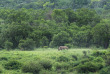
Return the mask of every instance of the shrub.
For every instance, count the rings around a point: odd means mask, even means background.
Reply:
[[[93,60],[97,57],[94,56],[89,56],[89,60]]]
[[[39,74],[40,70],[41,72],[42,67],[39,63],[33,62],[31,62],[26,64],[22,67],[22,71],[26,73],[29,72],[35,74]]]
[[[16,61],[10,61],[4,65],[5,69],[9,69],[7,70],[14,69],[20,69],[22,64],[20,62]]]
[[[110,67],[110,57],[107,57],[106,63],[107,67],[109,65]]]
[[[73,67],[75,67],[79,65],[79,64],[83,64],[87,62],[89,62],[89,60],[88,59],[84,59],[80,61],[69,62],[71,63],[69,64]]]
[[[0,73],[2,73],[2,68],[0,66]]]
[[[28,39],[28,38],[25,40],[20,40],[19,47],[21,50],[33,50],[35,46],[35,41],[34,43],[33,39]]]
[[[57,61],[62,62],[68,62],[70,60],[68,58],[64,56],[61,56],[57,58]]]
[[[67,69],[71,66],[67,63],[63,62],[61,63],[57,63],[55,64],[56,70],[69,70]]]
[[[110,74],[110,67],[104,67],[106,68],[102,68],[99,73],[102,74]]]
[[[85,62],[89,62],[89,61],[88,57],[87,59],[83,59],[79,62],[82,64],[87,63]]]
[[[48,46],[43,46],[43,48],[48,48]]]
[[[83,51],[84,56],[88,55],[87,54],[87,51]]]
[[[70,43],[64,45],[70,48],[74,47],[71,45],[73,44],[68,44]]]
[[[73,67],[80,65],[79,64],[81,63],[78,61],[76,61],[69,64]]]
[[[49,70],[52,68],[52,63],[50,61],[46,60],[42,60],[38,62],[43,66],[44,69]]]
[[[5,57],[0,57],[0,61],[5,60],[7,61],[8,59]]]
[[[13,43],[8,41],[6,41],[5,44],[5,49],[9,50],[12,49],[13,45]]]
[[[72,59],[73,57],[75,60],[79,60],[78,59],[76,55],[72,55]]]
[[[103,65],[100,63],[91,62],[87,62],[83,64],[81,64],[75,67],[76,70],[80,73],[86,73],[99,71],[102,67],[103,69]]]
[[[98,56],[105,55],[107,53],[104,51],[94,51],[92,55],[94,56]]]
[[[70,34],[65,31],[62,31],[58,33],[59,34],[54,35],[51,42],[50,43],[50,47],[52,47],[64,45],[71,42],[72,40],[70,36],[68,35]]]
[[[96,62],[101,62],[102,63],[104,61],[102,57],[96,57],[96,59],[95,57],[93,61]]]
[[[62,63],[57,63],[55,64],[56,70],[61,70],[63,68],[61,64]]]
[[[51,56],[51,59],[56,59],[56,56]]]
[[[42,70],[42,72],[41,70],[39,74],[59,74],[57,72],[48,70]]]
[[[110,51],[105,53],[107,54],[105,55],[110,56]]]

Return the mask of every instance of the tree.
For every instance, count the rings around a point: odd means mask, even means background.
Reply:
[[[65,31],[61,31],[61,32],[53,36],[53,38],[50,44],[51,47],[62,46],[68,43],[71,43],[71,37],[68,35],[70,34]]]
[[[8,15],[8,17],[7,22],[10,23],[14,22],[17,23],[21,24],[22,20],[23,21],[29,22],[31,18],[32,17],[28,14],[26,9],[19,9],[21,10],[12,11],[11,14]]]
[[[19,48],[22,50],[33,50],[35,46],[35,41],[34,43],[33,39],[26,38],[28,39],[24,40],[20,40],[19,44]]]
[[[68,17],[69,24],[70,23],[72,23],[77,21],[77,14],[71,9],[65,9],[64,11]]]
[[[98,23],[100,22],[100,18],[97,13],[93,10],[88,10],[90,9],[81,8],[83,9],[78,9],[77,12],[77,16],[78,20],[77,18],[77,24],[78,26],[89,25],[94,26]]]
[[[32,30],[32,28],[28,25],[9,25],[5,26],[5,28],[2,28],[1,35],[1,39],[0,39],[3,43],[8,40],[9,41],[13,43],[13,48],[14,48],[18,47],[19,41],[22,39],[26,39]]]
[[[89,47],[91,44],[92,35],[91,34],[91,27],[89,26],[81,26],[83,27],[79,28],[80,29],[76,31],[78,32],[72,32],[74,33],[73,36],[73,45],[75,45],[79,47]]]
[[[52,15],[53,20],[54,20],[58,23],[63,22],[67,22],[68,21],[68,17],[64,11],[60,9],[54,9]]]
[[[88,5],[91,1],[89,0],[71,0],[71,4],[73,9],[76,9],[81,8]]]
[[[5,49],[9,50],[13,48],[13,43],[8,41],[5,42],[5,47],[4,45]]]
[[[47,37],[45,35],[41,40],[41,45],[42,47],[47,46],[49,45],[49,41]]]
[[[110,26],[109,21],[105,20],[95,26],[92,30],[93,38],[94,45],[95,43],[97,47],[100,47],[101,46],[105,48],[108,48],[109,44],[110,36]]]

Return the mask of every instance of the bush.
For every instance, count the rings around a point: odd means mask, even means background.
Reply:
[[[5,44],[5,49],[9,50],[12,49],[13,45],[13,43],[8,41],[6,41]]]
[[[77,66],[81,63],[78,61],[74,61],[76,62],[72,62],[69,64],[73,67]]]
[[[102,63],[104,61],[102,57],[97,57],[96,58],[95,57],[93,61],[95,62],[99,62]]]
[[[98,56],[105,55],[107,53],[104,51],[94,51],[92,55],[94,56]]]
[[[4,60],[6,61],[9,60],[5,57],[0,57],[0,61]]]
[[[67,69],[71,66],[67,63],[63,62],[61,63],[57,63],[55,64],[56,70],[69,70]]]
[[[73,57],[75,60],[79,60],[78,59],[76,55],[72,55],[72,59]]]
[[[43,66],[44,69],[49,70],[52,68],[52,63],[50,61],[46,60],[42,60],[38,62]]]
[[[106,64],[108,66],[110,66],[110,57],[107,57]]]
[[[99,71],[102,67],[103,69],[103,65],[101,63],[91,62],[87,62],[83,64],[81,64],[75,67],[76,70],[80,73],[86,73]]]
[[[0,66],[0,73],[2,73],[2,68]]]
[[[19,47],[21,50],[33,50],[35,46],[35,41],[34,43],[33,39],[28,39],[28,38],[25,40],[20,40]]]
[[[79,62],[82,64],[87,63],[85,62],[89,62],[89,61],[88,57],[87,59],[83,59]]]
[[[48,46],[43,46],[43,48],[48,48]]]
[[[102,74],[110,74],[110,67],[106,67],[102,69],[101,69],[99,73]]]
[[[11,70],[12,69],[20,69],[22,65],[20,62],[16,61],[10,61],[4,65],[5,69]]]
[[[26,73],[29,72],[35,74],[39,74],[40,70],[41,72],[42,67],[39,63],[33,62],[31,62],[26,64],[22,67],[22,71]]]
[[[67,48],[72,48],[73,47],[72,44],[65,44],[65,46],[69,47]]]
[[[83,51],[84,56],[88,55],[87,54],[87,51]]]
[[[42,72],[41,70],[39,74],[59,74],[57,72],[48,70],[42,70]]]
[[[64,56],[61,56],[57,58],[57,61],[62,62],[68,62],[70,60],[68,58]]]
[[[69,34],[69,33],[66,32],[66,31],[62,31],[58,33],[59,34],[54,35],[51,42],[50,43],[50,47],[54,47],[64,45],[67,43],[70,43],[72,40]]]

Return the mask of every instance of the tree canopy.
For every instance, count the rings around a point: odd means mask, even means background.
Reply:
[[[33,47],[57,47],[63,45],[67,45],[71,47],[89,47],[93,46],[107,48],[109,47],[110,34],[109,31],[110,33],[109,27],[110,29],[110,15],[109,11],[110,11],[109,6],[110,0],[65,0],[61,1],[63,0],[2,0],[0,3],[0,48],[12,49],[19,48],[21,49],[22,47],[24,50],[28,49],[25,47],[29,46],[28,48],[33,49]],[[28,45],[31,44],[31,46]]]

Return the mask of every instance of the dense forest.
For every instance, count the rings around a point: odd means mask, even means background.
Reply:
[[[110,0],[0,0],[0,48],[9,50],[10,49],[14,49],[18,48],[22,50],[30,50],[36,47],[36,48],[43,47],[45,48],[50,47],[52,48],[64,45],[68,46],[69,48],[80,47],[95,47],[100,48],[98,47],[107,48],[109,47],[110,35]]]

